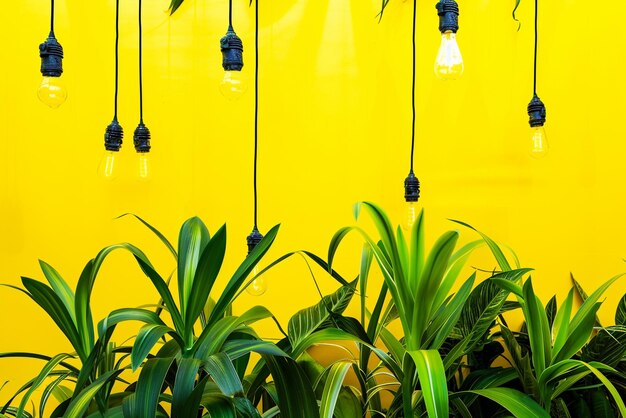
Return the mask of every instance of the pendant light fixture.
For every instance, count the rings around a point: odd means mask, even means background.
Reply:
[[[149,154],[151,149],[150,140],[151,138],[149,129],[145,126],[143,118],[143,91],[142,38],[142,0],[138,0],[139,7],[138,14],[138,18],[139,44],[138,48],[139,54],[139,94],[140,116],[140,121],[134,132],[133,140],[135,149],[137,154],[137,174],[140,181],[149,181],[151,176],[151,171]]]
[[[223,59],[222,64],[224,71],[224,76],[220,84],[220,91],[224,97],[230,100],[236,100],[240,98],[247,89],[247,84],[242,72],[243,65],[243,45],[242,40],[238,37],[233,28],[232,21],[232,0],[229,0],[229,25],[225,36],[221,38],[220,45]]]
[[[459,28],[458,22],[459,10],[458,3],[454,0],[440,0],[436,5],[437,12],[439,17],[439,30],[442,35],[441,43],[434,66],[435,73],[437,77],[443,80],[455,80],[462,76],[464,65],[461,53],[456,38],[456,34]]]
[[[415,105],[416,75],[416,45],[415,41],[416,31],[416,11],[417,7],[416,0],[413,0],[413,15],[412,38],[412,87],[411,92],[412,114],[412,129],[411,142],[410,169],[409,173],[404,182],[406,209],[405,221],[402,226],[406,229],[410,229],[415,221],[417,216],[417,205],[420,195],[420,183],[414,172],[415,129],[416,111]]]
[[[532,132],[531,139],[531,156],[535,158],[543,158],[547,153],[549,148],[546,133],[544,127],[546,120],[546,107],[537,94],[537,62],[538,40],[538,0],[535,0],[535,32],[534,49],[533,84],[533,97],[528,105],[527,110],[529,117],[529,123]]]
[[[123,129],[119,123],[117,118],[118,110],[118,89],[119,73],[118,69],[119,57],[119,16],[120,12],[119,5],[119,0],[116,0],[115,40],[115,82],[114,105],[114,114],[112,122],[108,125],[105,131],[104,140],[105,153],[100,164],[98,171],[99,175],[106,180],[113,180],[117,178],[118,172],[117,166],[118,154],[121,148],[123,141]]]
[[[63,49],[61,45],[57,40],[54,33],[54,20],[55,0],[51,0],[50,21],[50,31],[47,39],[39,45],[39,52],[41,60],[41,65],[40,69],[43,79],[38,90],[38,98],[45,104],[52,108],[57,108],[64,103],[67,97],[67,91],[61,77],[63,70],[62,66],[63,54]]]
[[[258,228],[258,202],[257,179],[258,157],[258,124],[259,102],[259,92],[258,88],[259,82],[259,44],[258,40],[259,36],[259,0],[255,0],[255,73],[254,77],[255,89],[254,128],[254,147],[253,180],[254,208],[254,225],[252,231],[247,237],[248,255],[253,251],[256,246],[260,243],[263,237]],[[254,269],[252,274],[254,279],[250,285],[245,289],[249,294],[255,296],[259,296],[265,293],[267,289],[267,284],[264,277],[255,278],[258,272],[258,263]]]

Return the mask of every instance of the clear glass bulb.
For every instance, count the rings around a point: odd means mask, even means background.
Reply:
[[[532,145],[531,152],[531,156],[534,158],[542,158],[546,156],[548,152],[549,147],[545,130],[543,126],[536,127],[531,127],[532,131],[531,144]]]
[[[244,94],[247,89],[247,83],[246,79],[241,71],[225,71],[224,76],[220,84],[220,91],[224,97],[230,100],[237,100]]]
[[[140,181],[146,182],[151,180],[152,170],[150,162],[150,154],[147,152],[141,152],[137,154],[137,160],[138,164],[137,179]]]
[[[460,78],[464,69],[464,65],[460,49],[456,40],[456,34],[450,31],[442,33],[442,40],[435,63],[434,68],[435,73],[438,78],[444,80],[454,80]]]
[[[118,170],[116,169],[117,163],[119,159],[119,153],[115,151],[111,151],[107,150],[104,155],[99,165],[98,172],[99,177],[110,181],[115,180],[118,176]]]
[[[405,217],[402,226],[406,232],[410,232],[417,218],[418,214],[418,208],[417,202],[406,202]]]
[[[267,290],[267,283],[264,277],[256,278],[259,270],[258,264],[253,270],[252,275],[255,278],[246,289],[247,293],[253,296],[260,296],[264,294]]]
[[[40,85],[37,94],[40,101],[52,108],[57,108],[65,102],[67,98],[67,90],[61,77],[51,77],[45,76]]]

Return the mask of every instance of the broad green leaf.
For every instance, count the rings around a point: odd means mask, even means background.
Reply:
[[[64,418],[82,418],[90,404],[92,403],[97,393],[108,383],[116,379],[117,377],[123,370],[117,370],[108,372],[102,375],[79,393],[73,397],[63,417]],[[155,417],[154,413],[150,418]],[[138,415],[136,418],[140,418]],[[144,416],[143,418],[148,418]]]
[[[408,273],[409,287],[411,289],[416,289],[418,280],[422,273],[424,262],[424,253],[425,249],[424,238],[425,233],[423,208],[418,215],[411,229],[410,236],[410,246],[409,269]]]
[[[181,314],[183,318],[187,318],[186,312],[188,303],[192,290],[193,282],[200,257],[210,238],[208,230],[202,221],[197,217],[193,217],[184,222],[180,230],[178,244],[178,283],[180,307]]]
[[[524,315],[528,329],[529,338],[532,351],[532,359],[536,374],[539,375],[551,364],[551,339],[544,307],[542,305],[539,299],[534,292],[531,277],[525,283],[523,287],[525,306],[523,307]]]
[[[419,379],[422,394],[425,403],[429,418],[449,418],[449,408],[448,391],[446,379],[446,375],[442,360],[437,350],[417,350],[407,352],[414,361]]]
[[[255,352],[259,354],[263,354],[277,356],[287,356],[287,354],[277,346],[277,345],[267,341],[251,340],[232,340],[226,342],[223,346],[224,352],[233,360],[250,353],[251,352]]]
[[[315,395],[312,389],[311,383],[301,368],[295,361],[288,357],[283,357],[263,356],[270,371],[275,383],[278,400],[278,405],[280,410],[281,416],[292,418],[319,418],[319,412]]]
[[[615,368],[621,360],[622,361],[626,355],[626,327],[622,326],[615,326],[601,329],[591,340],[588,344],[583,347],[581,357],[583,361],[588,362],[596,361]]]
[[[333,418],[336,405],[345,376],[353,363],[346,361],[337,362],[331,367],[327,377],[320,405],[320,418]]]
[[[151,418],[155,417],[162,387],[166,376],[175,358],[151,358],[145,362],[141,370],[137,383],[135,394],[124,399],[123,405],[125,417],[140,418]]]
[[[567,340],[569,332],[569,326],[571,318],[571,314],[573,303],[573,295],[574,297],[573,289],[571,289],[562,305],[558,310],[552,327],[552,336],[554,340],[553,347],[553,352],[555,353],[561,350]]]
[[[211,356],[204,362],[203,367],[226,396],[243,396],[244,390],[236,370],[233,365],[231,360],[226,353],[218,353]]]
[[[624,272],[613,277],[604,283],[585,300],[572,319],[569,333],[571,334],[574,330],[579,329],[582,322],[588,322],[587,318],[591,313],[589,312],[594,311],[594,318],[596,318],[595,322],[599,323],[595,314],[597,311],[597,304],[604,293],[615,281],[624,276]],[[584,293],[581,288],[578,292],[581,292],[581,298]],[[573,277],[572,280],[577,283]]]
[[[479,234],[485,242],[490,249],[495,258],[499,265],[502,271],[508,271],[512,269],[507,259],[502,251],[495,241],[480,231],[479,231],[470,225],[460,221],[454,220],[450,221],[457,223],[473,230]]]
[[[175,381],[172,393],[172,416],[184,416],[186,415],[182,415],[186,405],[189,402],[195,387],[196,377],[202,364],[201,360],[190,358],[181,358],[176,361],[177,369]]]
[[[473,393],[487,398],[495,402],[505,408],[517,417],[530,418],[550,418],[550,415],[538,404],[531,398],[527,395],[516,390],[508,388],[490,388],[488,389],[474,390],[459,392],[453,395],[454,396],[465,393]]]
[[[554,356],[553,361],[557,362],[563,360],[570,358],[580,351],[583,346],[588,342],[593,332],[593,328],[597,311],[598,311],[601,305],[600,303],[596,303],[595,308],[589,312],[587,316],[583,321],[578,323],[576,328],[573,328],[570,323],[569,334],[562,348],[557,352],[555,351],[553,355]]]
[[[359,417],[363,416],[363,408],[360,400],[354,392],[348,387],[343,387],[340,392],[336,407],[334,413],[336,418],[350,418]]]
[[[129,308],[122,308],[111,312],[106,318],[99,322],[98,327],[98,334],[100,338],[104,337],[107,331],[114,327],[121,322],[130,321],[138,321],[146,324],[165,325],[165,324],[156,313],[145,309]]]
[[[76,324],[76,318],[74,310],[74,294],[73,292],[67,283],[57,271],[51,266],[42,260],[39,260],[40,267],[53,290],[66,307],[66,309]]]
[[[322,298],[320,302],[308,308],[301,310],[292,316],[288,323],[288,335],[292,346],[296,346],[305,338],[315,331],[325,322],[329,319],[331,313],[342,314],[346,309],[354,294],[355,290],[353,286],[343,286],[333,293]]]
[[[505,346],[511,355],[512,365],[515,369],[526,394],[531,394],[537,398],[539,395],[539,390],[537,384],[537,380],[533,372],[530,357],[530,353],[526,353],[526,355],[522,356],[522,349],[510,330],[505,325],[500,325],[502,335]]]
[[[133,346],[131,356],[131,364],[133,370],[137,370],[154,346],[164,335],[169,334],[176,338],[182,347],[182,342],[175,332],[175,331],[165,325],[153,324],[145,324],[140,330],[136,338],[135,344]]]

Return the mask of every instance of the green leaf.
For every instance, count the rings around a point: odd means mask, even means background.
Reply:
[[[99,322],[98,327],[98,334],[100,338],[103,338],[107,332],[118,324],[127,321],[139,321],[147,324],[164,325],[164,323],[156,313],[145,309],[129,308],[122,308],[111,312],[106,318]]]
[[[480,231],[479,231],[470,225],[460,221],[456,220],[450,220],[453,222],[457,223],[473,230],[479,234],[485,242],[490,249],[496,260],[498,264],[503,271],[508,271],[512,269],[507,259],[502,251],[495,241]]]
[[[197,217],[193,217],[184,222],[180,230],[178,244],[179,251],[178,256],[178,283],[180,307],[181,314],[183,318],[187,319],[186,310],[192,290],[193,282],[200,257],[210,238],[208,230],[202,221]]]
[[[527,395],[513,389],[507,388],[488,388],[490,389],[472,390],[455,393],[453,396],[457,396],[464,393],[473,393],[487,398],[495,402],[505,408],[516,417],[550,418],[550,415],[544,410],[531,398]]]
[[[226,353],[218,353],[211,356],[204,362],[203,366],[213,380],[218,386],[224,395],[231,397],[234,396],[243,396],[244,390],[236,370],[231,360]]]
[[[302,369],[295,361],[288,357],[283,357],[263,356],[274,380],[278,397],[278,405],[280,410],[281,416],[292,418],[319,418],[319,412],[315,395],[313,391],[311,383]]]
[[[615,318],[615,324],[618,325],[626,326],[626,293],[621,299],[618,304],[616,311]]]
[[[320,410],[320,418],[333,418],[335,409],[344,379],[348,371],[352,365],[352,363],[347,361],[340,361],[332,365],[328,374],[321,399]]]
[[[545,310],[537,296],[535,295],[532,284],[532,279],[528,278],[523,287],[523,291],[525,304],[523,307],[524,314],[528,329],[529,338],[532,351],[532,359],[536,374],[540,375],[551,363],[552,352],[550,332],[548,326],[547,318]]]
[[[583,347],[581,357],[584,362],[600,362],[614,368],[623,360],[626,355],[626,327],[622,326],[616,326],[601,329],[591,340],[588,344]]]
[[[172,416],[186,416],[182,414],[186,408],[186,404],[189,402],[195,387],[196,377],[202,364],[201,360],[190,358],[182,358],[177,361],[177,367],[178,365],[172,396]]]
[[[125,417],[140,418],[152,418],[156,416],[157,406],[165,378],[174,360],[173,356],[172,358],[153,358],[146,361],[141,370],[138,380],[135,394],[125,398],[123,403],[124,413]]]
[[[50,285],[56,294],[63,303],[76,325],[76,318],[74,310],[74,293],[67,283],[54,268],[42,260],[39,260],[40,266],[44,274]]]
[[[120,218],[127,216],[131,216],[138,220],[157,236],[161,241],[173,255],[176,260],[178,257],[176,250],[166,237],[159,231],[154,227],[146,221],[140,217],[131,213],[127,213],[117,217]]]
[[[182,4],[184,0],[171,0],[170,6],[169,7],[170,15],[173,15],[176,11]]]
[[[98,392],[108,383],[116,379],[117,377],[124,370],[116,370],[105,373],[84,389],[78,394],[73,397],[63,417],[64,418],[81,418],[84,414]],[[155,417],[154,413],[150,418]],[[138,415],[137,418],[141,418]],[[143,418],[148,418],[144,416]]]
[[[168,333],[176,338],[181,346],[182,347],[182,342],[175,332],[175,331],[165,325],[153,324],[145,324],[140,330],[136,338],[135,344],[133,346],[131,356],[131,363],[133,371],[139,368],[154,346],[162,337]]]
[[[437,350],[417,350],[415,351],[407,351],[415,363],[416,368],[421,387],[422,395],[424,399],[429,418],[449,418],[448,391],[445,371],[442,360]]]
[[[338,314],[342,314],[345,310],[350,302],[355,291],[354,287],[352,286],[343,286],[333,293],[322,298],[320,302],[308,308],[302,309],[291,317],[288,323],[288,335],[292,346],[296,346],[305,338],[315,331],[330,318],[331,313]]]
[[[569,332],[569,326],[571,318],[571,314],[573,303],[573,289],[571,289],[562,305],[557,312],[552,328],[553,329],[552,334],[554,336],[553,351],[555,353],[561,350],[567,340]]]
[[[277,356],[287,356],[287,354],[277,346],[277,345],[267,341],[251,340],[230,340],[225,343],[223,347],[224,352],[233,360],[248,354],[251,352],[255,352],[259,354],[263,354]]]

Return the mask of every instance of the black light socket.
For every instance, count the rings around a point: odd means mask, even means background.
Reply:
[[[263,238],[263,236],[258,230],[256,226],[255,225],[251,233],[247,237],[248,255],[253,251],[256,246],[260,243]]]
[[[450,32],[456,33],[458,31],[459,27],[458,23],[459,9],[457,2],[454,0],[440,0],[436,5],[437,10],[439,18],[439,30],[441,33]]]
[[[61,45],[57,40],[53,32],[50,32],[49,36],[44,42],[39,45],[39,53],[41,60],[41,66],[40,70],[42,75],[46,77],[60,77],[63,72],[62,64],[63,54],[63,49]]]
[[[104,140],[105,149],[108,151],[112,151],[116,152],[120,150],[123,142],[123,129],[115,117],[112,122],[108,125],[105,131]]]
[[[418,202],[420,195],[420,183],[418,179],[412,171],[411,171],[404,181],[405,195],[405,202]]]
[[[529,117],[529,123],[530,127],[539,127],[544,125],[546,121],[546,108],[544,104],[539,97],[535,94],[531,100],[528,105],[527,110]]]
[[[135,130],[133,139],[136,152],[141,153],[145,153],[150,152],[151,147],[150,142],[150,132],[148,128],[141,121]]]
[[[222,65],[225,71],[241,71],[243,67],[243,45],[242,41],[235,32],[232,26],[229,27],[225,36],[221,38],[220,43],[223,60]]]

